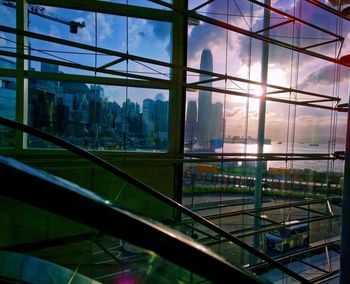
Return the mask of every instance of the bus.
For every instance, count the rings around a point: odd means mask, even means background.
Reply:
[[[309,245],[309,223],[302,223],[298,220],[293,220],[291,221],[287,221],[283,223],[284,227],[277,228],[270,231],[265,234],[265,244],[267,249],[271,249],[276,250],[281,252],[285,252],[293,248],[307,246]]]

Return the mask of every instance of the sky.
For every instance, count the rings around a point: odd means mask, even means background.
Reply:
[[[78,34],[70,34],[68,26],[36,16],[31,15],[29,26],[31,31],[71,40],[114,50],[169,62],[171,61],[171,40],[170,35],[172,27],[169,23],[141,19],[120,17],[106,14],[97,14],[80,11],[72,11],[65,9],[46,7],[47,11],[63,17],[68,20],[73,20],[85,23],[85,28],[78,30]],[[201,51],[205,48],[210,48],[213,54],[214,72],[260,81],[261,77],[261,42],[202,22],[196,26],[188,26],[188,66],[199,68]],[[289,87],[295,87],[328,95],[335,95],[334,74],[337,69],[334,65],[312,57],[294,53],[288,50],[270,45],[268,72],[268,83]],[[266,136],[275,140],[285,140],[294,131],[296,139],[321,139],[329,136],[330,111],[299,107],[291,109],[287,104],[267,103]],[[243,136],[248,128],[248,135],[257,136],[257,122],[260,100],[229,96],[213,93],[213,102],[220,101],[225,105],[225,134]],[[238,27],[255,31],[263,27],[262,16],[264,11],[256,6],[252,7],[248,0],[215,1],[197,11]],[[297,15],[315,25],[337,32],[337,24],[334,18],[325,18],[327,14],[302,0],[287,1],[290,4],[296,1],[296,8],[287,4],[285,0],[272,0],[274,7],[283,9],[285,12]],[[31,47],[51,51],[61,51],[54,55],[68,60],[94,66],[96,62],[98,66],[118,58],[110,56],[96,56],[92,54],[70,54],[62,52],[81,52],[81,50],[35,40],[31,40]],[[314,37],[325,38],[330,36],[318,33],[313,29],[287,24],[270,31],[272,37],[290,43],[294,42],[291,36],[299,30],[301,35],[300,45],[306,46],[319,41]],[[153,98],[162,90],[143,90],[139,102],[135,89],[127,93],[125,88],[112,87],[106,87],[105,93],[112,99],[120,102],[125,100],[126,95],[134,96],[138,103],[148,96]],[[348,96],[349,74],[348,68],[341,68],[339,76],[339,94],[343,101],[347,101]],[[0,23],[14,27],[14,9],[0,6]],[[338,27],[345,38],[341,55],[350,53],[349,35],[350,29],[348,21],[342,21]],[[151,69],[137,63],[126,65],[125,61],[109,68],[141,72],[152,72]],[[313,50],[333,57],[337,50],[335,44],[327,44]],[[246,85],[238,86],[229,81],[221,82],[214,83],[214,87],[226,87],[232,89],[247,89]],[[0,47],[5,48],[12,44],[5,39],[13,39],[10,35],[0,32]],[[345,133],[345,119],[338,119],[338,136]],[[287,19],[272,13],[272,24],[278,24]],[[161,73],[157,77],[166,79],[169,70],[165,68],[158,69]],[[192,8],[207,1],[201,0],[190,0],[189,4]],[[188,100],[198,98],[198,92],[188,92]],[[78,73],[75,69],[59,68],[64,72]],[[251,86],[251,92],[260,93],[259,88]],[[78,72],[83,75],[94,75],[88,71]],[[144,5],[147,1],[133,0]],[[42,53],[33,53],[33,55],[48,56]],[[312,125],[313,132],[308,131]],[[110,1],[121,3],[126,1]],[[33,63],[33,67],[40,68]],[[147,2],[152,6],[157,5]],[[228,11],[231,16],[226,16]]]
[[[205,48],[211,48],[214,59],[214,72],[226,73],[230,75],[259,81],[261,77],[261,65],[262,47],[260,42],[238,34],[230,32],[208,24],[203,24],[190,28],[188,61],[190,66],[198,68],[201,51]],[[298,60],[296,54],[286,49],[270,45],[268,76],[268,83],[288,87],[297,87],[304,90],[329,95],[335,94],[334,87],[336,66],[310,56],[300,55]],[[285,140],[287,136],[288,121],[295,121],[295,125],[290,125],[289,129],[295,128],[295,137],[300,140],[325,139],[329,136],[330,129],[329,125],[330,117],[330,112],[322,110],[299,107],[294,110],[283,104],[267,103],[267,120],[266,136],[276,140]],[[254,17],[250,17],[251,6],[249,1],[215,1],[199,11],[205,15],[212,16],[236,26],[254,31],[259,30],[263,27],[262,19],[263,11],[254,5],[253,11]],[[258,103],[256,99],[248,103],[245,98],[233,98],[229,96],[224,99],[218,95],[213,94],[213,98],[226,101],[226,135],[243,135],[246,127],[249,135],[256,136],[257,131]],[[325,20],[325,12],[303,1],[296,1],[296,9],[287,6],[285,0],[273,1],[274,7],[282,9],[289,14],[299,13],[299,17],[316,25],[334,32],[336,31],[336,21],[331,18]],[[313,29],[302,26],[294,27],[290,24],[269,31],[272,37],[292,44],[292,39],[285,36],[291,37],[299,28],[301,36],[300,45],[306,46],[319,42],[315,37],[322,38],[330,37],[326,34],[317,32]],[[348,81],[349,73],[348,68],[344,67],[340,69],[339,82],[339,95],[346,103],[348,96]],[[342,21],[341,26],[342,32],[345,39],[341,54],[343,55],[350,51],[349,46],[349,25],[347,21]],[[329,56],[334,56],[336,48],[335,44],[327,44],[313,50]],[[339,135],[345,135],[345,120],[338,120]],[[272,25],[287,20],[275,14],[271,14]],[[228,13],[235,16],[226,18],[219,15]],[[249,118],[244,124],[236,122],[243,122],[248,111]],[[308,131],[311,124],[314,131]],[[190,94],[194,98],[195,94]]]

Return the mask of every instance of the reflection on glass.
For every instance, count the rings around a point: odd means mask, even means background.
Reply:
[[[34,127],[67,140],[86,149],[97,150],[142,151],[166,151],[168,143],[168,118],[169,98],[168,91],[164,90],[133,88],[102,85],[90,85],[83,83],[75,83],[63,81],[38,80],[30,80],[28,108],[28,122]],[[38,141],[30,140],[29,147],[42,147]]]
[[[262,263],[263,261],[260,257],[256,257],[248,250],[222,236],[221,234],[201,222],[196,221],[185,213],[178,210],[145,191],[106,171],[91,163],[75,157],[70,157],[69,153],[64,152],[62,155],[47,155],[53,163],[41,163],[40,168],[61,177],[66,178],[87,188],[100,195],[104,195],[109,200],[108,204],[115,204],[130,212],[159,221],[171,228],[180,231],[224,257],[231,263],[240,267],[245,268],[254,263]],[[142,171],[144,177],[149,177],[152,183],[156,175],[158,187],[163,190],[162,184],[168,185],[169,178],[173,179],[173,174],[163,167],[153,167],[152,166],[146,168],[142,166],[132,167],[135,173]],[[51,218],[36,218],[44,215],[40,211],[35,219],[39,223],[40,233],[45,237],[52,237],[53,233],[47,234],[45,227],[45,222],[52,220]],[[57,230],[62,228],[64,232],[71,234],[76,231],[70,230],[64,222],[64,226],[58,226]],[[19,214],[25,218],[30,216],[24,206],[17,206],[27,214]],[[36,163],[37,159],[35,157],[32,161],[28,161],[28,156],[24,155],[21,158],[27,159],[26,163]],[[130,89],[130,101],[134,100],[135,90]],[[33,140],[38,146],[49,145],[49,143],[44,141],[39,144],[37,140]],[[158,173],[161,170],[165,175],[164,181],[159,181],[159,176],[164,177]],[[102,89],[94,86],[94,93],[102,93]],[[56,230],[56,226],[51,226],[51,221],[48,229]],[[230,220],[226,219],[225,226],[230,226]],[[28,241],[23,234],[19,234],[24,241]],[[220,218],[215,220],[215,224],[220,225]],[[97,235],[93,234],[95,242],[99,239]],[[76,166],[71,167],[72,163],[77,162]],[[111,247],[115,248],[119,244],[115,244]],[[76,225],[73,230],[79,229]],[[18,211],[10,210],[17,214]],[[250,216],[250,224],[253,216]],[[219,208],[214,204],[216,210]],[[80,269],[77,273],[83,272]],[[159,100],[161,95],[157,95]],[[248,184],[244,180],[243,184]],[[72,249],[68,251],[72,254]],[[33,227],[36,223],[32,222]],[[79,269],[84,267],[80,265]],[[246,204],[244,200],[242,204]]]
[[[212,91],[202,90],[201,89],[195,94],[189,94],[187,97],[187,103],[185,129],[185,151],[192,152],[212,152],[219,148],[222,148],[223,142],[223,130],[224,124],[223,113],[224,105],[222,100],[222,96],[218,95],[213,97]],[[213,71],[213,57],[211,49],[207,48],[202,50],[200,62],[200,70],[211,72]],[[199,79],[200,85],[204,87],[212,87],[212,77],[204,74],[200,74]]]
[[[16,67],[16,58],[9,57],[5,56],[0,56],[0,68],[7,69],[15,69]],[[2,49],[1,47],[0,49]]]
[[[0,6],[1,24],[3,25],[11,27],[16,27],[16,12],[15,7],[16,9],[16,3],[12,1],[2,1],[0,2]],[[0,37],[4,36],[4,35],[1,31],[0,33]],[[0,41],[1,43],[1,38]]]
[[[15,120],[16,116],[16,79],[7,77],[0,77],[0,116],[11,120]],[[7,147],[14,146],[14,131],[6,127],[0,126],[0,147]],[[7,63],[7,61],[0,61],[0,66],[2,62]]]
[[[14,54],[15,54],[16,50],[16,35],[10,33],[0,32],[0,51],[10,52]],[[0,56],[0,68],[9,69],[15,69],[16,67],[16,57]],[[5,17],[6,19],[6,15],[2,15],[0,10],[0,13],[1,17]],[[0,9],[1,9],[1,3],[0,5]]]
[[[30,14],[29,30],[33,32],[88,45],[92,47],[104,48],[114,52],[128,53],[134,55],[170,62],[171,54],[171,23],[108,14],[87,12],[41,6],[35,6],[40,13]],[[60,67],[62,72],[83,75],[94,75],[89,68],[84,69],[82,65],[92,67],[99,67],[99,75],[106,76],[115,76],[111,70],[121,71],[144,75],[156,76],[165,79],[170,78],[170,69],[137,61],[127,61],[119,56],[111,56],[103,53],[68,46],[30,38],[28,42],[31,55],[62,61],[78,65],[74,67]],[[30,67],[40,71],[40,66],[39,62],[31,62]],[[45,72],[54,72],[50,69]]]
[[[2,262],[0,274],[11,282],[16,283],[28,282],[33,283],[147,283],[168,283],[170,278],[175,283],[200,283],[207,282],[203,278],[184,268],[175,264],[153,252],[131,244],[125,240],[99,232],[92,228],[71,220],[35,207],[24,204],[12,199],[0,196],[1,202],[6,205],[2,206],[2,215],[6,217],[0,221],[1,243],[9,249],[0,251]],[[39,246],[32,245],[26,252],[10,249],[18,246],[29,244],[44,244]],[[53,241],[55,245],[50,245]]]

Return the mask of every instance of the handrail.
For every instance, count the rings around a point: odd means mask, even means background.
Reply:
[[[90,161],[124,180],[168,205],[176,209],[190,217],[202,225],[212,230],[229,241],[239,246],[259,258],[269,263],[274,267],[289,275],[302,283],[313,283],[291,270],[259,251],[219,227],[218,226],[190,210],[173,200],[133,177],[104,160],[73,144],[60,138],[56,137],[27,125],[11,120],[5,118],[0,116],[0,124],[4,125],[11,128],[37,136],[40,138],[48,141],[64,148]]]
[[[267,282],[257,278],[253,273],[245,271],[229,263],[223,258],[201,245],[179,233],[175,233],[167,227],[154,223],[127,211],[119,208],[98,195],[75,184],[24,164],[13,159],[0,156],[0,166],[2,179],[7,181],[8,186],[1,186],[0,194],[4,195],[81,223],[107,234],[122,239],[142,248],[153,251],[166,259],[216,283],[224,283],[224,279],[237,279],[243,283],[265,283]],[[23,191],[23,183],[26,185]]]

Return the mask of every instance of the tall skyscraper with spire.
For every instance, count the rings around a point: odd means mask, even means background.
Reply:
[[[198,124],[197,134],[198,144],[203,145],[209,145],[211,136],[211,122],[212,100],[212,96],[211,91],[200,90],[198,100]],[[213,72],[213,59],[212,54],[210,49],[204,49],[201,56],[200,69],[206,71]],[[200,81],[204,81],[212,78],[211,76],[200,74]],[[210,87],[212,86],[212,81],[204,84]]]

